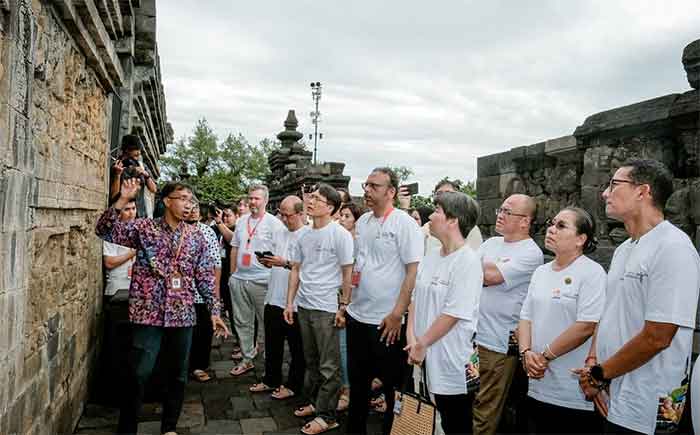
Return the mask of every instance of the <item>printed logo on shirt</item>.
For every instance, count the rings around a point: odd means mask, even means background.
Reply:
[[[567,285],[571,285],[573,283],[573,279],[571,277],[567,277],[564,279],[564,283]]]
[[[441,279],[440,278],[439,276],[433,276],[431,280],[431,286],[435,286],[439,285],[443,286],[447,286],[449,285],[449,281]]]
[[[560,299],[561,295],[561,290],[558,288],[556,288],[552,290],[552,298],[555,299]]]
[[[648,275],[646,272],[627,272],[627,270],[624,274],[624,278],[635,280],[638,280],[641,284]]]
[[[496,259],[496,263],[506,263],[510,261],[510,257],[499,257]]]

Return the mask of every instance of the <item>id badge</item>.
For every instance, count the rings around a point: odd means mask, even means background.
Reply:
[[[361,277],[361,272],[359,271],[353,270],[351,277],[351,285],[354,287],[358,287]]]
[[[393,412],[394,414],[399,415],[401,414],[402,406],[402,397],[400,394],[396,394],[396,398],[394,403]]]
[[[220,256],[221,258],[225,258],[226,256],[226,252],[225,248],[221,247],[223,248],[220,248]]]
[[[128,266],[127,274],[128,278],[131,278],[132,276],[132,270],[133,264],[132,264]]]
[[[180,274],[176,273],[171,276],[171,288],[174,290],[178,290],[182,289],[182,278]]]
[[[242,258],[242,266],[245,267],[250,267],[251,263],[251,254],[249,253],[243,253]]]
[[[561,290],[558,288],[556,288],[552,290],[552,299],[560,299],[561,297]]]

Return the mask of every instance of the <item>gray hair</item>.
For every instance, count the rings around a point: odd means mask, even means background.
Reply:
[[[254,184],[249,187],[248,192],[249,193],[253,192],[254,191],[259,191],[263,192],[266,203],[267,202],[269,198],[269,190],[267,186],[263,184]]]
[[[480,214],[480,208],[477,202],[466,194],[461,192],[444,192],[434,198],[436,206],[440,206],[447,218],[457,218],[460,232],[464,238],[467,238],[468,234],[476,224]]]

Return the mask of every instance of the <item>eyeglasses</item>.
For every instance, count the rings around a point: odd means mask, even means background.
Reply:
[[[631,180],[616,179],[612,178],[611,178],[609,182],[609,190],[612,192],[616,185],[624,184],[639,185],[639,184]]]
[[[280,217],[287,219],[288,219],[298,214],[299,213],[293,213],[289,214],[283,213],[279,208],[278,211],[277,211]]]
[[[376,191],[378,188],[383,187],[390,186],[386,184],[379,184],[370,182],[366,182],[361,184],[362,189],[365,190],[371,190]]]
[[[177,200],[191,204],[194,204],[194,202],[192,198],[191,197],[183,196],[169,196],[166,198]]]
[[[557,230],[565,230],[569,228],[570,228],[565,222],[561,220],[548,219],[544,222],[546,227],[555,226]]]
[[[497,216],[502,213],[503,214],[507,216],[530,217],[528,215],[515,213],[511,210],[507,208],[498,208],[494,210]]]
[[[310,196],[309,194],[309,199],[315,201],[313,202],[319,201],[317,202],[321,202],[327,205],[329,205],[327,201],[324,198],[317,194],[311,194]]]

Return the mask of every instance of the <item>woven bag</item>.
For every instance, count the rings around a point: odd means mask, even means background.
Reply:
[[[427,389],[427,383],[425,371],[421,366],[422,379],[419,385],[419,394],[407,392],[407,387],[412,380],[411,374],[412,370],[407,370],[409,373],[408,378],[401,391],[395,391],[394,417],[390,435],[433,435],[435,427],[436,408],[430,399]]]

